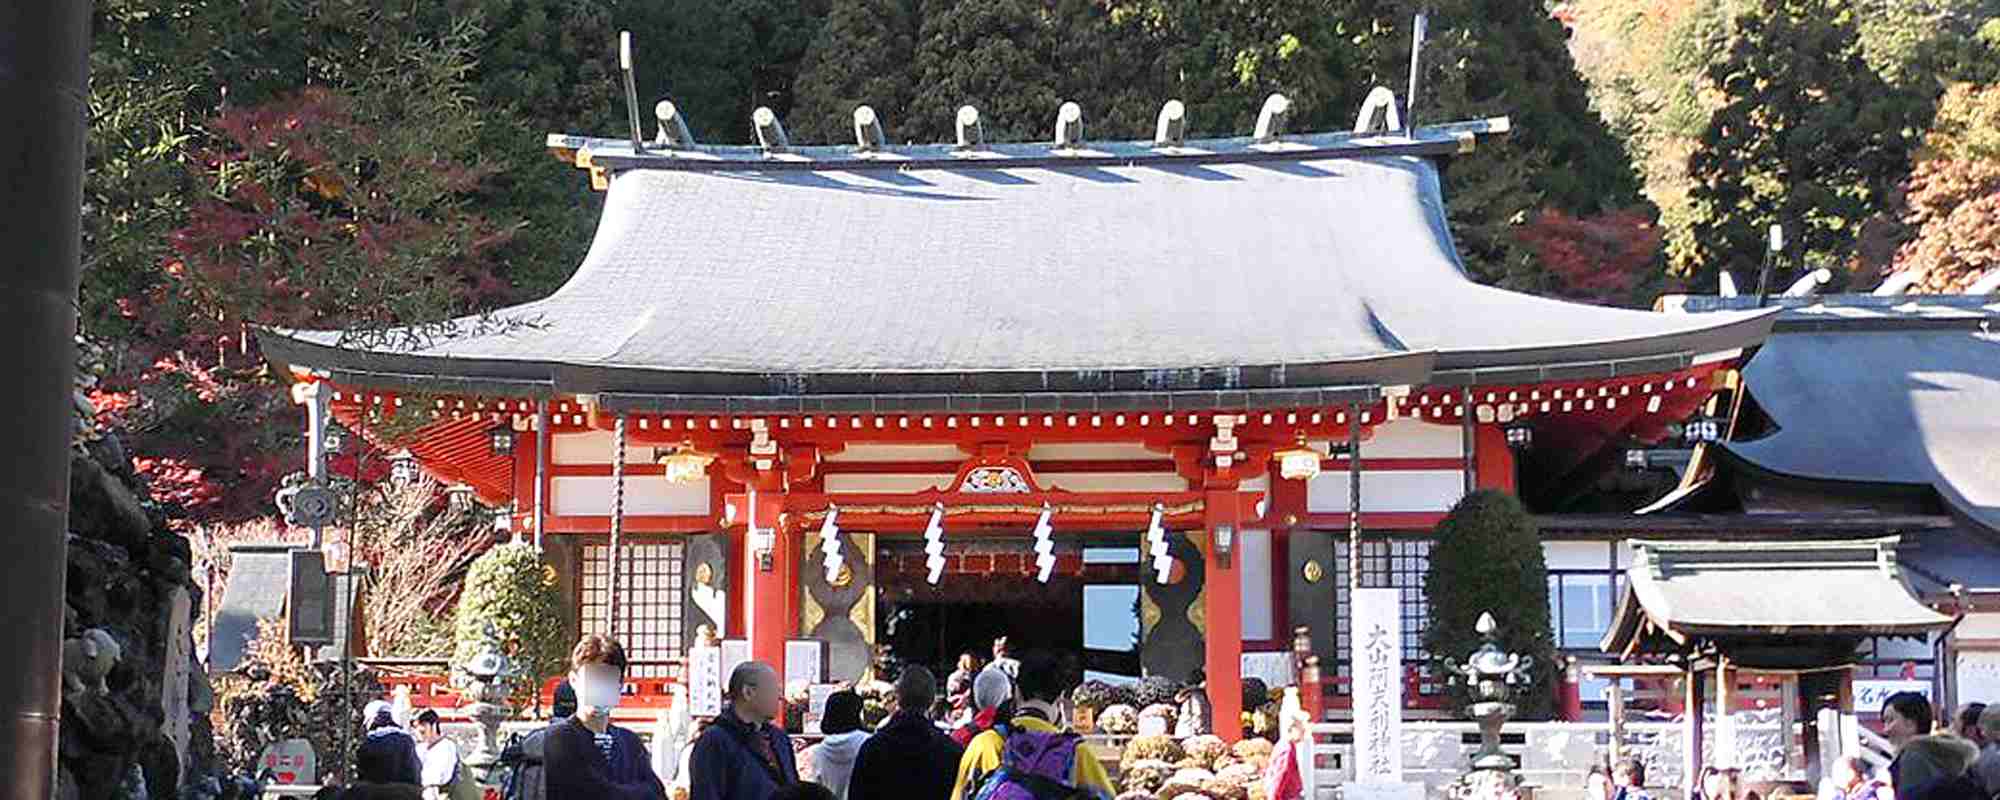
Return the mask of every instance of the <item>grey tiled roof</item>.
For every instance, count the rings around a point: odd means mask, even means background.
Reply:
[[[731,153],[706,158],[599,154],[598,164],[618,163],[593,246],[569,283],[548,298],[494,313],[515,326],[476,326],[414,346],[355,347],[339,332],[265,332],[260,341],[273,361],[329,371],[358,383],[606,395],[634,407],[813,410],[820,405],[944,409],[971,402],[1085,408],[1180,403],[1205,407],[1323,402],[1380,386],[1426,382],[1495,383],[1644,373],[1679,368],[1701,354],[1755,345],[1770,327],[1770,314],[1754,311],[1688,316],[1594,307],[1503,291],[1468,280],[1450,241],[1436,165],[1427,157],[1309,137],[1294,149],[1256,149],[1245,143],[1190,143],[1191,155],[1165,159],[1110,145],[1086,160],[1000,154],[989,159],[930,156],[904,163],[831,161],[809,168]]]

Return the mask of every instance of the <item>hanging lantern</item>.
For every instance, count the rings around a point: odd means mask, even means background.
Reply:
[[[467,513],[473,508],[475,496],[472,487],[461,484],[450,486],[446,491],[449,509],[455,513]]]
[[[408,486],[416,482],[418,475],[418,461],[406,450],[397,453],[392,459],[390,476],[392,484],[399,486]]]
[[[1683,427],[1683,440],[1689,446],[1714,442],[1721,439],[1722,431],[1722,421],[1714,416],[1700,415],[1688,420]]]
[[[515,432],[511,427],[503,425],[488,430],[490,454],[497,456],[509,456],[513,454],[515,445]]]
[[[1319,450],[1308,445],[1303,432],[1297,434],[1297,442],[1293,447],[1278,451],[1274,455],[1279,461],[1280,474],[1284,479],[1297,480],[1310,480],[1320,474],[1322,455]]]
[[[1524,451],[1532,448],[1533,444],[1534,432],[1532,427],[1524,421],[1518,421],[1508,425],[1504,429],[1507,444],[1509,448],[1517,451]]]
[[[668,482],[676,484],[686,484],[695,482],[706,476],[707,468],[714,460],[715,456],[698,452],[691,443],[685,443],[659,459],[664,468],[664,476]]]
[[[322,452],[329,456],[336,455],[342,450],[344,445],[345,431],[337,425],[328,425],[321,433]]]

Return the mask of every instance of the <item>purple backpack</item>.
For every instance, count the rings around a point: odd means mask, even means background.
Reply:
[[[978,789],[970,795],[972,800],[1083,800],[1093,797],[1091,793],[1070,784],[1081,738],[1073,733],[1039,733],[1002,728],[995,730],[1004,737],[1002,763],[996,771],[975,779]]]

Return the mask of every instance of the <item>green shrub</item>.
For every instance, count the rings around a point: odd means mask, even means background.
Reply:
[[[1514,702],[1519,709],[1518,719],[1546,720],[1554,710],[1555,655],[1549,610],[1546,566],[1541,542],[1533,521],[1515,497],[1498,491],[1482,490],[1464,497],[1438,526],[1425,582],[1428,598],[1428,624],[1424,637],[1424,646],[1441,667],[1445,657],[1461,663],[1483,642],[1474,627],[1482,613],[1491,613],[1499,626],[1499,645],[1507,651],[1533,657],[1529,686],[1518,691]],[[1452,697],[1461,707],[1470,699],[1465,686],[1461,682],[1452,688]]]
[[[539,550],[528,543],[498,544],[476,560],[469,569],[457,610],[453,665],[455,681],[468,679],[458,670],[487,648],[497,648],[510,656],[516,696],[525,700],[545,679],[563,673],[570,644],[567,640],[560,598],[553,570],[543,561]]]

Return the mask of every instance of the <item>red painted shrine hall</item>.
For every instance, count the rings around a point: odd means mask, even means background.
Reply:
[[[416,431],[398,440],[427,471],[511,512],[511,529],[541,542],[567,588],[578,631],[614,631],[646,662],[664,670],[705,624],[788,674],[852,681],[879,647],[938,669],[1003,632],[1017,645],[1077,651],[1093,672],[1185,676],[1199,666],[1216,685],[1234,685],[1259,652],[1290,652],[1294,626],[1306,627],[1341,708],[1349,525],[1360,526],[1362,584],[1403,587],[1412,703],[1432,704],[1421,668],[1422,564],[1434,523],[1471,487],[1515,488],[1513,438],[1534,440],[1532,480],[1557,481],[1693,414],[1773,324],[1764,311],[1670,315],[1588,306],[1503,291],[1468,280],[1448,233],[1438,162],[1465,157],[1508,126],[1503,118],[1392,132],[1303,134],[1212,140],[890,147],[723,147],[552,136],[548,144],[608,194],[594,243],[572,279],[548,298],[439,327],[382,332],[264,331],[262,347],[349,427],[416,414]],[[1155,518],[1172,557],[1163,582],[1147,542]],[[1055,562],[1043,582],[1035,544],[1045,514]],[[1237,692],[1212,692],[1217,719],[1236,717]],[[836,570],[827,570],[822,528],[838,537]],[[519,433],[509,453],[489,445],[495,428]],[[824,665],[786,664],[811,652],[819,641]]]

